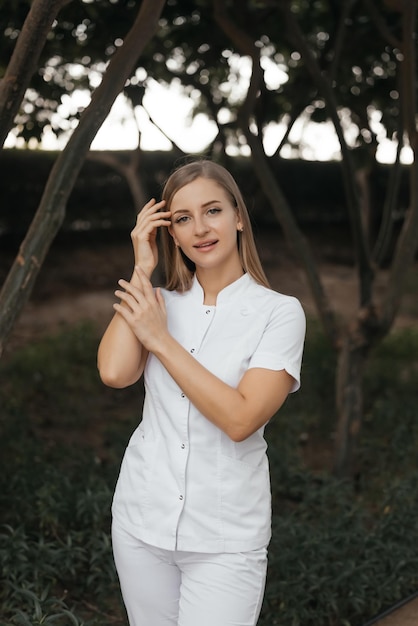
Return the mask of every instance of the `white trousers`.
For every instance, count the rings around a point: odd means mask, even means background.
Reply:
[[[163,550],[144,543],[112,524],[112,536],[114,557],[130,626],[255,626],[259,616],[264,593],[267,563],[267,549],[263,548],[250,552],[214,554]]]

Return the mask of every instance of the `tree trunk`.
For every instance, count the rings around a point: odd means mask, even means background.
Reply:
[[[357,443],[362,424],[363,412],[363,374],[365,361],[367,357],[367,351],[364,346],[358,343],[353,335],[347,334],[344,338],[341,348],[338,354],[336,378],[336,394],[337,424],[335,446],[334,473],[338,476],[354,476],[357,470],[356,465],[356,455]]]
[[[291,246],[302,265],[319,315],[325,332],[332,346],[335,348],[339,345],[340,329],[329,298],[325,291],[311,248],[308,241],[299,227],[278,182],[269,165],[269,161],[259,138],[254,136],[247,128],[242,128],[251,149],[251,156],[254,170],[263,191],[269,201],[278,222],[281,226],[287,242]]]
[[[403,134],[406,136],[413,154],[413,160],[410,166],[409,186],[410,194],[410,204],[396,246],[389,277],[388,286],[382,304],[382,323],[388,332],[392,325],[400,305],[404,289],[404,285],[408,269],[412,266],[418,250],[418,138],[417,115],[418,111],[416,87],[417,64],[416,37],[418,7],[415,1],[406,1],[399,4],[402,14],[403,35],[402,40],[402,60],[400,64],[401,84],[401,99],[404,125]]]
[[[414,162],[411,168],[411,206],[403,226],[394,257],[387,289],[378,308],[375,299],[375,265],[372,261],[367,220],[362,209],[368,210],[368,180],[363,178],[363,197],[359,197],[352,152],[347,144],[339,114],[339,105],[335,98],[333,83],[341,60],[341,39],[347,35],[348,16],[355,3],[349,0],[341,5],[334,57],[330,70],[327,74],[302,31],[290,0],[281,0],[277,4],[285,20],[286,37],[300,53],[315,86],[323,97],[340,143],[345,194],[355,252],[359,289],[359,307],[356,319],[342,327],[336,318],[328,297],[322,286],[318,268],[307,244],[269,167],[269,160],[263,148],[261,126],[255,114],[258,97],[265,85],[260,66],[260,50],[250,35],[229,18],[227,10],[221,0],[214,0],[215,19],[240,52],[253,60],[253,67],[249,88],[238,115],[237,124],[244,134],[251,151],[255,173],[266,196],[269,200],[286,236],[303,264],[324,329],[338,355],[338,367],[336,389],[337,413],[337,436],[335,444],[335,473],[348,475],[355,470],[355,451],[362,420],[362,389],[364,364],[372,347],[389,332],[400,303],[405,275],[414,260],[418,244],[418,132],[416,126],[416,26],[417,4],[411,0],[402,1],[403,41],[395,40],[372,2],[366,1],[379,30],[390,46],[401,48],[403,57],[401,64],[402,104],[405,127],[398,130],[402,138],[405,130],[414,154]],[[386,213],[390,216],[397,202],[398,172],[395,172],[386,204]],[[380,243],[386,244],[386,237]]]
[[[141,156],[141,150],[139,146],[129,154],[127,162],[121,155],[105,152],[97,152],[89,151],[88,160],[104,164],[111,168],[124,178],[129,188],[135,209],[131,220],[133,225],[135,216],[149,199],[148,194],[141,176],[140,166]]]
[[[102,82],[94,93],[90,104],[84,112],[77,127],[64,150],[58,158],[51,171],[41,202],[0,294],[0,357],[7,338],[15,321],[20,313],[30,294],[37,275],[51,244],[65,217],[66,204],[91,143],[109,111],[118,94],[122,89],[138,58],[158,26],[158,21],[164,5],[164,0],[143,0],[137,17],[123,44],[112,58]]]
[[[400,65],[402,90],[401,95],[404,127],[399,134],[406,135],[413,153],[413,161],[410,167],[410,206],[398,238],[387,286],[378,311],[371,305],[360,310],[354,327],[348,329],[338,357],[336,395],[338,419],[335,453],[335,471],[338,475],[355,473],[355,455],[358,437],[362,421],[362,391],[364,366],[371,348],[390,331],[402,298],[407,271],[412,265],[418,249],[418,162],[417,158],[418,134],[416,123],[417,104],[416,99],[416,41],[415,34],[416,28],[417,6],[416,2],[408,1],[398,5],[402,10],[403,35],[400,45],[404,57]],[[396,205],[397,189],[399,172],[395,170],[387,201],[389,214]],[[394,166],[396,170],[400,165],[396,162]]]
[[[2,147],[13,124],[14,119],[19,110],[20,105],[31,78],[37,67],[40,55],[53,22],[61,8],[71,0],[34,0],[24,23],[5,74],[0,83],[0,147]]]
[[[137,148],[130,153],[126,163],[119,155],[106,152],[90,152],[88,156],[90,160],[105,164],[112,168],[124,178],[129,188],[133,200],[134,208],[134,213],[132,216],[132,227],[134,226],[137,214],[150,199],[146,185],[141,174],[142,151],[140,145],[139,140]],[[161,285],[163,282],[162,264],[159,262],[153,274],[153,280],[156,285]]]

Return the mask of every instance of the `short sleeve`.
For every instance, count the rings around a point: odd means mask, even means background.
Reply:
[[[296,392],[300,386],[300,375],[306,328],[306,318],[300,302],[296,298],[289,296],[281,296],[281,299],[273,309],[260,341],[249,363],[249,368],[262,368],[274,370],[285,370],[296,380],[290,392]]]

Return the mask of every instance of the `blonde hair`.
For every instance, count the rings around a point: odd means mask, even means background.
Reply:
[[[231,174],[223,167],[209,160],[197,160],[180,167],[172,173],[166,182],[162,194],[162,199],[166,201],[166,206],[164,210],[170,210],[171,203],[176,192],[186,185],[199,178],[203,178],[211,180],[222,187],[231,200],[233,206],[237,209],[239,218],[243,228],[242,232],[237,230],[237,244],[241,263],[243,270],[251,275],[255,281],[269,288],[269,284],[261,264],[255,243],[248,211],[238,186]],[[165,227],[161,231],[163,255],[167,289],[183,292],[190,289],[195,270],[195,265],[175,244],[168,231]]]

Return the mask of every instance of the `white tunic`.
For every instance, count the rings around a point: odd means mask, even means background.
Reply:
[[[205,552],[237,552],[257,549],[268,544],[271,531],[271,504],[269,471],[263,427],[242,442],[233,442],[225,433],[199,413],[155,356],[150,353],[145,370],[145,398],[142,421],[132,435],[124,456],[111,510],[116,523],[146,543],[165,549]],[[167,311],[168,328],[173,337],[205,367],[227,384],[236,387],[248,368],[285,369],[295,380],[293,391],[298,390],[305,329],[305,317],[299,301],[261,286],[246,274],[218,294],[216,307],[203,304],[203,290],[195,276],[191,289],[184,293],[163,290]]]

